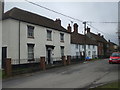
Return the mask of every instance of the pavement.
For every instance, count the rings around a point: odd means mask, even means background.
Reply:
[[[117,81],[119,78],[119,67],[118,69],[119,64],[110,64],[108,63],[108,59],[100,59],[102,60],[92,61],[87,61],[81,64],[81,63],[76,64],[72,65],[65,66],[63,67],[55,68],[44,71],[42,71],[34,73],[24,75],[7,79],[3,80],[2,83],[3,84],[2,87],[5,88],[84,88],[88,89],[89,88],[98,86],[102,84],[104,84],[110,82]]]

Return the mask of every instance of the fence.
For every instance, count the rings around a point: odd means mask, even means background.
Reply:
[[[80,63],[81,61],[81,63],[85,61],[85,57],[75,56],[71,56],[71,63]]]
[[[55,67],[63,66],[62,58],[60,57],[53,57],[52,59],[51,57],[51,62],[46,62],[46,69],[52,68]],[[46,58],[46,61],[48,61],[48,58]]]
[[[58,57],[54,57],[53,60],[57,60],[52,63],[47,64],[45,60],[46,59],[47,61],[47,58],[43,57],[37,58],[31,60],[27,59],[19,59],[21,60],[17,59],[6,59],[5,62],[5,69],[4,67],[5,73],[6,75],[11,76],[11,75],[14,76],[14,75],[28,73],[37,71],[42,70],[44,70],[50,68],[61,66],[70,64],[70,56],[67,56],[67,61],[64,55],[62,58]]]
[[[32,72],[43,70],[45,70],[49,68],[58,67],[68,65],[70,64],[81,63],[85,61],[84,57],[76,56],[64,56],[61,58],[62,57],[57,57],[51,58],[51,62],[48,63],[47,60],[48,62],[48,58],[43,57],[37,58],[31,59],[33,60],[25,59],[19,59],[21,60],[17,59],[11,59],[9,58],[4,61],[5,63],[4,62],[5,69],[4,67],[5,72],[8,76],[20,74]]]
[[[12,68],[12,73],[13,75],[26,73],[30,72],[34,72],[39,70],[40,68],[40,58],[36,58],[32,60],[26,59],[19,59],[21,60],[17,59],[13,59],[11,60]]]
[[[98,55],[98,58],[101,59],[109,58],[111,56],[107,55]]]

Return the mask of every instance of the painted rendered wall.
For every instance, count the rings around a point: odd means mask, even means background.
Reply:
[[[30,44],[35,44],[34,49],[34,57],[36,58],[40,58],[40,56],[45,56],[46,58],[46,46],[44,45],[54,45],[55,47],[52,53],[53,53],[53,57],[61,57],[61,53],[60,46],[64,46],[65,55],[70,55],[70,34],[66,33],[62,32],[62,33],[64,33],[64,41],[65,39],[64,43],[60,42],[60,34],[61,32],[56,30],[51,29],[49,28],[43,27],[36,25],[24,22],[20,22],[20,59],[27,59],[28,57],[27,46],[28,42]],[[3,21],[4,22],[3,27],[4,27],[3,30],[4,30],[3,33],[3,46],[7,46],[8,48],[8,56],[6,57],[9,57],[13,59],[18,59],[19,52],[18,54],[18,52],[19,48],[18,50],[19,42],[19,21],[11,19],[8,19]],[[34,39],[28,38],[27,37],[27,25],[30,25],[35,27],[34,30]],[[52,32],[52,41],[47,41],[47,30],[51,30]]]
[[[84,50],[83,46],[85,45],[78,45],[78,48],[76,48],[76,44],[71,44],[71,56],[76,56],[76,52],[80,53],[81,52],[85,51]],[[91,44],[89,49],[87,44],[86,46],[86,56],[90,56],[88,57],[92,58],[93,52],[94,50],[96,53],[97,56],[97,47],[96,45],[93,49],[93,44],[92,46]],[[90,50],[90,55],[88,55],[88,53]],[[81,54],[79,54],[79,55],[80,55]]]

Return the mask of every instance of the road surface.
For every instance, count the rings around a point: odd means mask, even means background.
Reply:
[[[46,71],[42,71],[17,77],[9,79],[3,80],[3,88],[87,88],[94,87],[94,86],[118,80],[118,64],[109,64],[107,59],[103,59],[103,60],[92,61],[88,61],[80,64],[76,64],[63,67],[56,68],[47,70]]]

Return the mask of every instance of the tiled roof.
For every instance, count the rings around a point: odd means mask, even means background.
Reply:
[[[98,41],[102,42],[107,43],[106,39],[103,37],[96,34],[90,32],[91,37],[93,37]]]
[[[108,42],[108,44],[116,45],[118,45],[112,42]]]
[[[75,32],[72,32],[71,35],[71,43],[74,44],[80,44],[84,45],[82,44],[93,45],[97,45],[97,42],[87,37],[84,37],[86,36]]]
[[[67,31],[67,30],[53,20],[45,17],[44,16],[40,16],[40,15],[29,12],[21,9],[15,8],[12,9],[6,12],[3,16],[3,20],[6,19],[11,18],[17,20],[18,20],[29,23],[42,26],[45,27],[53,29],[60,31],[70,33],[68,32]]]

